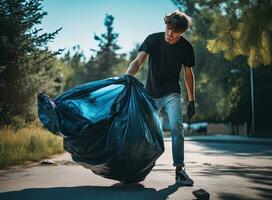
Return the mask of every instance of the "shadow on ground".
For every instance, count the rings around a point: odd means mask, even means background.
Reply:
[[[40,200],[52,200],[56,199],[75,200],[89,199],[100,200],[108,199],[115,200],[132,200],[145,199],[164,200],[168,198],[168,196],[172,194],[178,190],[179,186],[174,184],[175,185],[170,185],[166,188],[157,191],[156,189],[152,188],[145,188],[143,184],[138,183],[136,184],[130,184],[126,185],[120,184],[115,184],[111,186],[107,187],[101,186],[89,186],[67,187],[39,188],[25,189],[25,190],[0,193],[0,199],[15,200],[15,199]]]
[[[196,173],[197,176],[207,176],[211,178],[220,178],[220,176],[238,176],[246,179],[250,182],[255,183],[257,187],[248,187],[251,189],[255,190],[262,199],[272,199],[272,166],[262,166],[248,165],[238,164],[234,166],[218,165],[213,165],[203,169],[201,171],[197,172]],[[250,197],[245,198],[241,195],[225,193],[221,193],[220,195],[220,199],[229,200],[238,199],[236,200],[245,199],[249,199]]]
[[[213,178],[219,178],[222,176],[235,176],[246,179],[249,182],[253,183],[257,187],[252,187],[248,186],[248,188],[256,191],[261,199],[272,199],[272,165],[266,165],[257,162],[253,165],[248,165],[241,163],[234,163],[231,165],[216,164],[216,165],[213,164],[208,167],[206,167],[199,171],[195,173],[197,177],[198,176],[203,176]],[[270,146],[252,145],[231,144],[209,143],[197,143],[206,149],[201,153],[208,155],[215,156],[224,156],[228,155],[235,156],[248,157],[253,156],[257,157],[261,156],[263,159],[267,159],[271,160],[272,154],[272,150]],[[236,200],[244,199],[251,199],[245,194],[240,195],[228,193],[220,193],[220,199],[229,200],[238,199]],[[243,195],[247,196],[246,198]]]
[[[224,156],[228,155],[233,156],[239,156],[243,157],[254,156],[261,156],[266,157],[271,160],[272,154],[272,150],[271,146],[265,145],[246,144],[228,143],[207,142],[193,142],[198,146],[203,146],[205,149],[204,153],[205,155],[218,156],[223,154]]]

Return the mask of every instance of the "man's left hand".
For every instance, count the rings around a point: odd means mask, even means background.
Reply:
[[[195,114],[195,108],[194,101],[189,101],[189,103],[187,109],[187,117],[190,121],[191,119]]]

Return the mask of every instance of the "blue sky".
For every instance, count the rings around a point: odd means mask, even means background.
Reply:
[[[44,32],[52,32],[61,27],[63,28],[53,42],[49,43],[49,48],[52,50],[56,50],[60,48],[72,48],[73,46],[79,44],[84,53],[88,58],[91,54],[89,50],[91,48],[97,49],[97,43],[93,38],[94,33],[100,34],[105,32],[104,19],[106,14],[110,14],[115,17],[114,24],[114,31],[119,33],[118,43],[122,48],[118,53],[127,53],[134,48],[136,43],[141,43],[149,33],[164,31],[165,25],[164,27],[163,16],[177,9],[176,8],[171,0],[91,0],[43,0],[43,10],[49,14],[44,17],[41,25]]]

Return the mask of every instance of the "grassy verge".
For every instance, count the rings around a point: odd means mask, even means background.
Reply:
[[[64,152],[63,145],[63,139],[60,137],[54,135],[43,128],[39,125],[35,124],[32,124],[27,127],[16,131],[9,127],[6,127],[0,130],[0,169],[5,168],[12,165],[21,164],[25,161],[38,161],[42,159],[48,158],[52,155]]]

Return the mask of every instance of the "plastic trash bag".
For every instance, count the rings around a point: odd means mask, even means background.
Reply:
[[[142,83],[132,76],[126,75],[120,78],[112,78],[91,82],[77,86],[52,99],[43,93],[38,93],[38,113],[40,120],[48,130],[57,135],[64,137],[64,149],[70,153],[74,161],[91,170],[96,174],[106,178],[129,182],[138,182],[144,180],[155,164],[158,157],[163,153],[164,149],[161,126],[156,109],[156,105],[153,99],[146,92]]]

